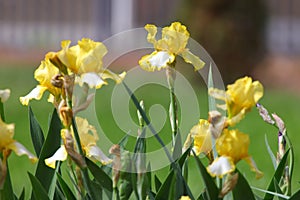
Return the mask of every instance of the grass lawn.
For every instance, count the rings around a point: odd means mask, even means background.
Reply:
[[[34,68],[27,66],[22,68],[17,65],[10,67],[0,64],[0,89],[10,88],[12,92],[9,101],[5,103],[6,121],[9,123],[15,123],[15,139],[22,143],[29,149],[34,152],[30,137],[28,119],[28,109],[20,104],[18,98],[26,94],[35,86],[36,82],[33,78]],[[240,162],[237,167],[242,171],[253,186],[262,188],[266,188],[274,171],[272,164],[265,145],[264,138],[266,134],[274,153],[276,153],[277,145],[277,130],[263,122],[254,108],[238,126],[241,131],[249,134],[251,139],[249,152],[253,157],[257,164],[260,170],[264,172],[265,176],[257,181],[255,178],[255,174],[251,172],[245,162]],[[116,143],[128,132],[131,136],[137,135],[134,126],[126,126],[131,123],[135,124],[137,121],[134,107],[132,103],[128,102],[116,101],[116,104],[120,103],[126,110],[112,110],[111,105],[111,95],[114,90],[114,83],[108,85],[96,92],[96,115],[102,130],[111,142]],[[286,91],[270,90],[266,89],[264,96],[260,103],[264,105],[270,112],[274,112],[283,118],[286,124],[288,133],[294,145],[295,155],[295,169],[298,169],[300,165],[300,147],[297,143],[300,139],[300,132],[299,118],[300,108],[299,104],[300,100],[300,96],[295,95]],[[170,128],[167,117],[169,100],[168,99],[168,90],[159,85],[146,85],[136,90],[136,96],[145,101],[146,109],[151,107],[150,112],[150,117],[154,122],[156,128],[161,130],[159,134],[166,144],[170,142],[170,135],[168,135]],[[30,163],[28,159],[24,157],[18,157],[12,154],[9,159],[9,165],[13,183],[16,194],[20,194],[23,187],[25,187],[28,196],[30,185],[27,171],[34,173],[35,165]],[[48,114],[52,112],[52,105],[46,102],[47,94],[41,102],[33,101],[31,104],[45,134],[47,131]],[[194,158],[190,158],[190,172],[189,183],[194,193],[198,195],[201,191],[202,182],[193,159]],[[208,110],[207,105],[207,95],[202,83],[202,87],[196,86],[200,84],[193,84],[193,88],[198,98],[201,117],[206,119]],[[186,119],[181,130],[182,134],[186,134],[191,127],[198,121],[199,116],[195,116],[191,111],[190,118]],[[149,151],[153,151],[161,148],[154,139],[150,137],[147,146]],[[295,170],[293,178],[293,191],[299,188],[300,172]],[[123,123],[117,120],[116,114],[122,116],[128,108],[130,115],[132,119],[126,118]],[[156,172],[161,176],[161,181],[166,176],[165,169]],[[129,142],[129,149],[133,146],[136,137],[130,137]],[[167,123],[161,123],[164,119]],[[164,107],[167,111],[162,111]]]

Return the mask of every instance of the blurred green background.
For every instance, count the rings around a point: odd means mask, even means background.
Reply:
[[[300,93],[300,71],[299,62],[300,42],[296,37],[299,33],[299,12],[295,9],[299,3],[295,0],[284,1],[268,0],[250,0],[242,1],[234,0],[192,1],[153,0],[155,1],[137,0],[122,1],[118,0],[92,0],[87,2],[78,0],[54,1],[48,2],[33,0],[26,2],[14,0],[2,0],[0,6],[0,89],[10,88],[12,92],[10,99],[5,103],[6,121],[16,125],[15,138],[33,152],[33,148],[30,139],[27,108],[20,104],[18,98],[26,94],[37,84],[33,77],[33,72],[43,58],[46,52],[59,49],[60,41],[64,39],[70,39],[74,42],[83,37],[88,37],[101,41],[118,32],[133,28],[142,27],[147,23],[154,23],[158,26],[165,26],[174,21],[179,20],[188,27],[192,38],[197,40],[208,52],[216,63],[226,83],[231,83],[240,76],[249,75],[259,80],[265,85],[265,95],[261,101],[271,112],[275,112],[284,119],[296,152],[295,169],[299,168],[300,162],[299,158],[300,146],[296,144],[300,139],[299,133]],[[251,142],[249,151],[260,169],[266,175],[261,179],[256,181],[245,162],[238,163],[238,167],[244,172],[251,184],[264,189],[274,171],[265,146],[264,137],[267,136],[274,153],[277,149],[277,131],[263,122],[254,108],[238,126],[244,132],[250,134]],[[111,95],[115,83],[111,83],[97,91],[96,99],[100,103],[96,104],[97,113],[102,129],[113,133],[109,138],[116,143],[125,134],[114,121],[111,108]],[[26,157],[16,157],[13,153],[8,160],[16,193],[20,194],[23,187],[29,188],[29,181],[27,171],[34,172],[35,165],[31,164]],[[181,72],[190,82],[198,98],[202,118],[206,118],[208,110],[206,88],[200,75],[190,67],[182,67]],[[158,103],[168,110],[168,95],[166,89],[156,85],[140,87],[136,92],[139,99],[144,99],[148,107]],[[47,131],[48,114],[52,112],[52,105],[46,102],[46,97],[40,102],[32,101],[33,109],[46,134]],[[189,182],[195,195],[200,192],[202,182],[192,158],[190,164],[191,169]],[[136,65],[138,57],[128,56],[112,68],[118,71],[126,70]],[[299,187],[300,173],[295,171],[293,179],[293,190]],[[135,108],[131,105],[123,105],[129,108],[135,122]],[[190,128],[197,122],[199,118],[190,118]],[[165,135],[161,135],[166,143],[171,139]],[[170,126],[166,123],[163,130],[167,133]],[[158,148],[157,144],[151,140],[152,148]],[[72,3],[72,9],[62,9]],[[134,138],[130,138],[129,144],[134,144]],[[165,170],[158,171],[163,178]]]

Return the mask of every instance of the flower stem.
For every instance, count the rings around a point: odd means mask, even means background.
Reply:
[[[85,187],[86,188],[89,195],[90,195],[91,199],[95,199],[96,197],[92,188],[91,189],[91,184],[92,184],[90,180],[86,164],[83,166],[81,166],[81,170]],[[76,123],[74,117],[72,119],[72,124],[74,135],[78,149],[80,155],[81,155],[84,162],[85,164],[84,153],[82,149],[80,139],[77,128]]]
[[[175,145],[176,137],[178,130],[178,113],[176,97],[174,89],[174,82],[176,78],[175,63],[174,61],[171,65],[167,67],[166,72],[167,80],[169,88],[170,99],[170,103],[169,114],[171,126],[172,134],[172,140],[173,148]]]

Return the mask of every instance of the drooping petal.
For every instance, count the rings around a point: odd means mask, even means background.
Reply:
[[[81,84],[81,87],[84,83],[89,84],[87,85],[91,88],[95,88],[98,89],[102,87],[102,85],[108,84],[97,74],[95,73],[85,73],[81,75],[78,80],[80,86]]]
[[[107,69],[104,70],[104,71],[99,74],[103,79],[103,80],[107,79],[111,79],[115,81],[117,85],[118,84],[121,83],[125,77],[126,76],[126,72],[122,72],[121,74],[117,74]]]
[[[187,49],[184,49],[182,53],[181,51],[181,55],[186,63],[189,63],[193,65],[195,69],[195,70],[199,70],[203,68],[205,64],[201,59],[192,53]]]
[[[34,99],[39,100],[41,99],[43,94],[47,89],[47,87],[42,87],[44,86],[37,85],[30,93],[23,97],[20,97],[20,103],[21,101],[22,105],[26,105],[26,106],[28,105],[30,100]]]
[[[100,161],[103,165],[106,165],[112,162],[112,159],[108,158],[101,150],[100,148],[95,145],[90,145],[92,146],[89,146],[85,148],[86,156],[92,159]]]
[[[7,147],[7,148],[12,150],[19,156],[25,155],[29,157],[28,158],[33,162],[36,162],[38,160],[36,156],[35,156],[30,152],[21,144],[20,143],[15,141],[15,142],[10,143]]]
[[[221,156],[221,157],[216,158],[212,164],[207,167],[207,170],[209,174],[213,177],[217,176],[217,177],[221,178],[226,174],[233,172],[235,169],[235,165],[233,161],[230,157],[225,156]]]
[[[6,102],[10,95],[11,91],[8,89],[4,89],[6,90],[0,90],[0,99],[2,103]]]
[[[54,169],[55,169],[56,163],[56,161],[65,161],[67,158],[67,152],[64,145],[60,145],[62,146],[54,153],[54,155],[49,158],[45,159],[45,164],[50,167]]]
[[[221,100],[226,101],[226,100],[228,97],[225,91],[223,90],[222,90],[215,88],[209,88],[208,92],[210,96],[215,97],[213,98]]]
[[[263,175],[263,173],[258,169],[256,164],[252,157],[250,156],[247,157],[243,159],[249,164],[249,165],[252,171],[256,173],[256,178],[258,179],[262,177]]]
[[[160,70],[167,67],[167,65],[175,61],[175,57],[174,55],[164,51],[158,51],[160,52],[154,51],[152,54],[143,56],[141,60],[140,59],[139,64],[144,70],[149,71],[151,71]]]

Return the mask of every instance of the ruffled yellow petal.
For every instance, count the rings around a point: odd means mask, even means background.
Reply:
[[[101,71],[102,67],[102,60],[107,51],[106,47],[100,42],[94,42],[93,40],[86,38],[84,38],[80,41],[78,41],[78,46],[80,47],[80,51],[78,55],[77,56],[76,64],[79,68],[78,73],[79,75],[90,72],[98,73]]]
[[[222,134],[216,141],[216,149],[219,155],[224,156],[231,157],[234,163],[236,163],[240,160],[249,156],[248,153],[248,149],[250,141],[248,135],[241,132],[236,129],[237,130],[232,130],[224,129],[223,133]]]
[[[101,78],[98,74],[94,73],[85,73],[81,75],[78,79],[79,85],[81,85],[82,86],[85,82],[90,88],[94,88],[98,89],[102,87],[102,85],[106,85],[107,83],[102,79]]]
[[[251,156],[245,158],[244,159],[249,165],[252,171],[256,173],[256,178],[258,179],[262,177],[263,175],[263,174],[257,167],[255,162]]]
[[[167,51],[165,50],[167,50],[172,53],[177,55],[184,51],[188,41],[190,35],[185,26],[178,22],[174,22],[168,27],[164,27],[162,30],[162,39],[158,41],[160,43],[159,47],[156,48],[159,49]],[[166,44],[167,46],[167,47],[165,46]]]
[[[154,51],[152,54],[143,56],[141,60],[139,62],[140,67],[147,71],[151,71],[160,70],[167,67],[167,65],[172,63],[175,59],[175,57],[174,55],[164,51]]]
[[[231,157],[222,156],[215,159],[212,164],[207,167],[207,172],[213,177],[217,176],[217,177],[221,178],[225,175],[234,171],[235,169],[235,165]]]
[[[148,42],[153,44],[155,46],[157,41],[156,41],[155,37],[157,33],[157,28],[156,26],[151,24],[147,24],[145,27],[145,28],[148,32],[147,38]]]
[[[98,160],[99,161],[104,165],[106,165],[112,162],[112,159],[108,158],[101,150],[100,148],[95,145],[90,145],[92,146],[88,146],[84,148],[85,152],[86,152],[86,156],[94,160]]]
[[[236,115],[243,109],[247,110],[248,111],[254,106],[255,106],[258,101],[263,95],[263,87],[261,83],[257,81],[253,82],[251,78],[246,76],[246,77],[238,79],[235,83],[227,86],[227,90],[226,93],[229,97],[226,102],[228,110],[228,114],[229,118],[230,118]]]
[[[180,200],[191,200],[189,196],[181,196]]]
[[[80,50],[78,45],[70,47],[71,41],[69,40],[64,40],[61,42],[61,46],[62,50],[58,52],[57,51],[57,55],[61,62],[65,64],[73,73],[77,73],[78,71],[78,66],[76,66],[76,64],[77,56]]]
[[[1,116],[0,119],[0,152],[2,152],[9,144],[14,142],[13,138],[14,134],[14,128],[15,128],[14,124],[7,124],[2,121]]]
[[[25,155],[29,157],[28,158],[33,162],[36,162],[38,160],[36,156],[35,156],[30,152],[21,144],[20,143],[15,141],[15,142],[10,143],[7,147],[7,148],[12,150],[19,156]]]
[[[0,99],[2,103],[6,102],[10,95],[11,91],[8,89],[4,89],[6,90],[0,90]]]
[[[45,87],[38,85],[39,86],[35,86],[37,87],[33,89],[30,93],[23,97],[20,97],[19,99],[22,105],[26,105],[26,106],[28,105],[30,100],[34,99],[39,100],[41,99],[43,94],[47,89],[47,87]]]
[[[212,144],[210,132],[210,125],[208,121],[206,120],[200,119],[198,124],[196,125],[190,130],[190,134],[191,136],[194,140],[194,145],[193,150],[195,151],[196,155],[199,155],[201,153],[206,153],[210,152],[212,148]]]
[[[64,145],[60,145],[62,146],[54,153],[54,155],[49,158],[45,159],[45,164],[50,167],[54,169],[55,169],[56,163],[56,161],[65,161],[67,158],[67,152]]]
[[[201,59],[192,53],[187,49],[184,49],[181,53],[181,55],[186,63],[189,63],[193,65],[195,69],[195,70],[199,70],[203,68],[205,64]]]

